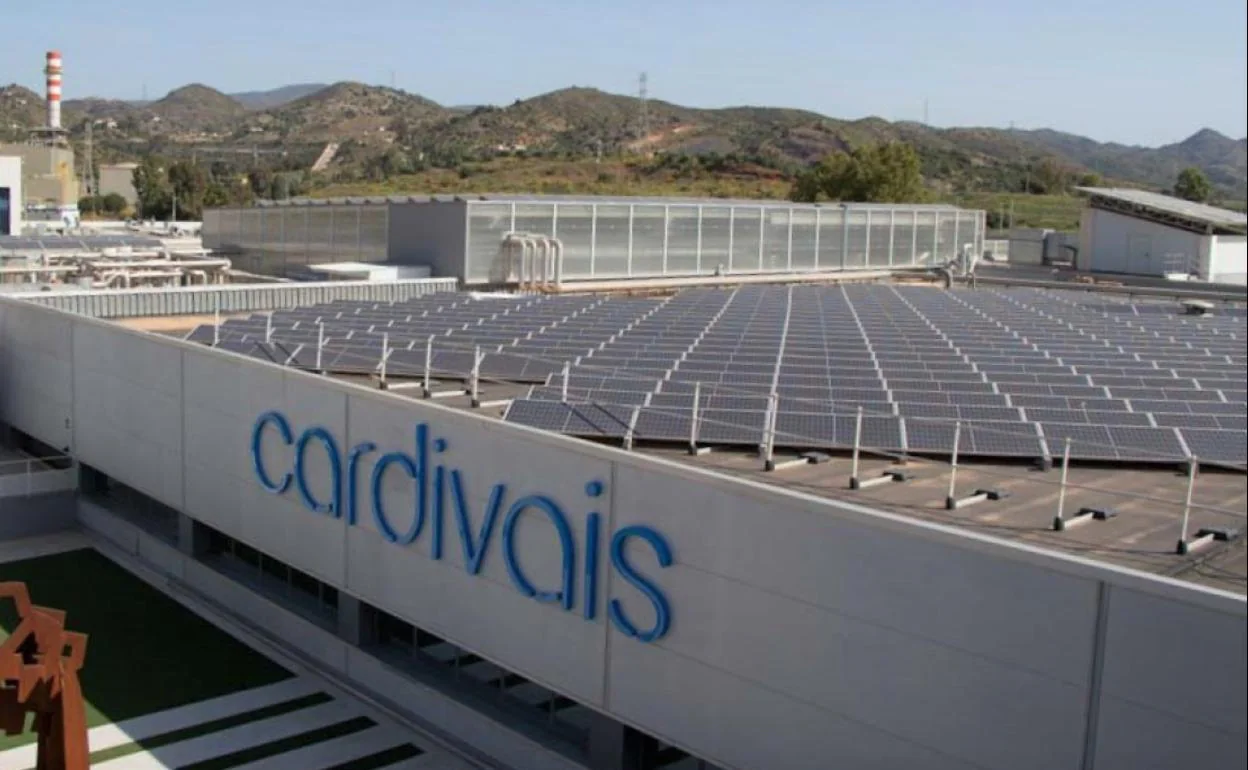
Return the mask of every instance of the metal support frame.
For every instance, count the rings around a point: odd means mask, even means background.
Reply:
[[[469,393],[471,406],[478,409],[481,406],[479,385],[480,381],[480,368],[484,356],[479,345],[474,348],[474,353],[473,364],[471,372],[470,389]]]
[[[957,500],[955,496],[956,488],[956,481],[958,466],[958,456],[960,445],[962,426],[962,421],[955,422],[955,429],[951,455],[949,484],[947,493],[945,506],[947,510],[954,510],[957,506]]]
[[[1064,518],[1064,507],[1067,488],[1071,441],[1070,437],[1066,437],[1064,443],[1061,474],[1057,506],[1057,512],[1054,519],[1053,528],[1056,531],[1062,531],[1066,525]]]
[[[324,373],[323,358],[324,336],[324,323],[318,318],[316,322],[317,326],[317,338],[315,364],[316,371],[319,373]]]
[[[709,447],[700,449],[698,445],[700,421],[701,383],[695,382],[694,386],[692,406],[689,445],[689,453],[692,455],[698,455],[709,452]]]
[[[379,387],[384,390],[387,386],[387,365],[389,353],[388,337],[388,333],[383,333],[382,338],[382,348],[381,357],[379,365],[379,372],[380,378]]]
[[[1188,540],[1189,523],[1196,478],[1198,474],[1199,462],[1197,457],[1194,455],[1189,458],[1188,465],[1188,479],[1182,516],[1180,533],[1176,548],[1176,553],[1184,555],[1190,552],[1196,543]]]
[[[561,377],[561,402],[565,404],[568,402],[569,383],[570,373],[570,364],[565,361],[562,368]]]
[[[434,335],[429,335],[426,342],[422,389],[424,398],[430,398],[432,394],[432,362]]]
[[[778,407],[778,394],[773,391],[768,398],[768,407],[765,418],[763,450],[764,466],[764,471],[774,471],[776,467],[774,453],[776,422]]]

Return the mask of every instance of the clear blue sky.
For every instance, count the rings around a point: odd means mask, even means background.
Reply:
[[[65,98],[92,96],[138,98],[145,90],[153,99],[187,82],[202,82],[225,91],[265,89],[291,83],[349,80],[396,85],[446,104],[504,103],[573,84],[634,94],[640,71],[649,72],[651,97],[694,106],[757,105],[802,107],[840,118],[922,119],[925,99],[932,124],[1052,127],[1106,140],[1153,145],[1177,141],[1205,125],[1237,138],[1248,134],[1245,0],[860,0],[582,0],[573,3],[550,0],[362,0],[173,0],[61,0],[55,3],[7,3],[0,15],[0,83],[18,82],[42,93],[43,51],[54,47],[65,55]]]

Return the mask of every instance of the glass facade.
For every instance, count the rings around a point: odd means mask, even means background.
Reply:
[[[0,235],[11,235],[10,229],[11,211],[12,204],[11,199],[11,190],[7,187],[0,187]]]
[[[937,205],[801,204],[613,198],[521,198],[460,201],[314,202],[207,211],[204,217],[205,246],[229,252],[239,269],[274,275],[300,275],[308,265],[340,261],[385,262],[389,258],[432,266],[436,276],[454,276],[468,285],[500,283],[510,274],[504,240],[511,232],[558,239],[563,255],[561,278],[565,281],[606,280],[925,267],[950,262],[965,250],[982,250],[984,213]]]
[[[203,221],[204,246],[227,253],[239,269],[262,274],[284,276],[303,275],[308,265],[335,262],[386,263],[388,255],[389,206],[385,204],[313,204],[289,206],[270,206],[242,209],[219,209],[205,211]]]
[[[612,199],[593,201],[469,201],[466,282],[479,284],[504,273],[501,240],[510,231],[558,238],[564,249],[563,281],[577,280],[828,271],[847,269],[881,269],[942,264],[954,259],[964,250],[976,250],[983,239],[984,213],[941,206],[848,204],[804,205]]]

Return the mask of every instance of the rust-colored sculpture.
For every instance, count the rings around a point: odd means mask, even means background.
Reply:
[[[7,736],[23,732],[27,713],[35,713],[34,728],[38,735],[37,770],[88,770],[88,747],[84,702],[78,674],[84,662],[87,639],[85,634],[65,631],[65,611],[32,606],[25,583],[4,581],[0,585],[0,601],[11,599],[16,610],[18,623],[12,634],[0,646],[0,726]]]

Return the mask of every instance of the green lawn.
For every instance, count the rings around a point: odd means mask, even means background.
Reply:
[[[25,581],[34,604],[67,611],[66,628],[89,635],[84,667],[80,674],[86,700],[88,726],[106,724],[282,680],[291,673],[237,641],[95,551],[85,549],[0,565],[0,581]],[[15,628],[16,615],[7,601],[0,611],[0,640]],[[0,736],[0,750],[33,741],[30,731],[17,736]]]

